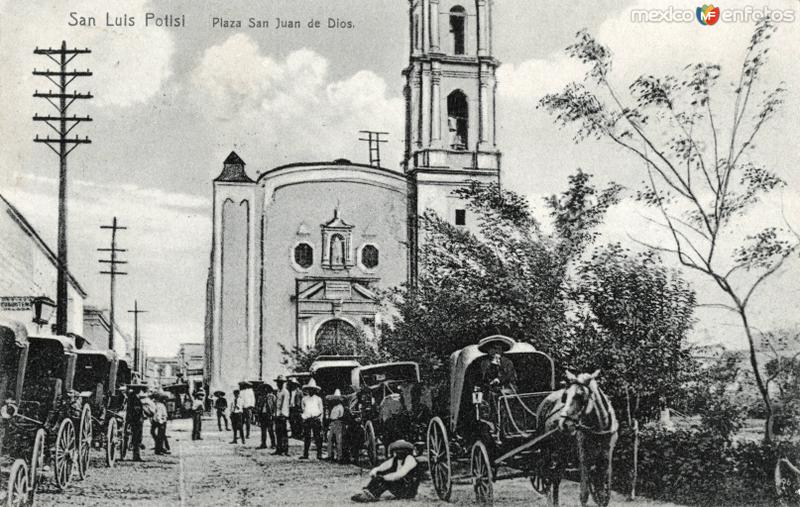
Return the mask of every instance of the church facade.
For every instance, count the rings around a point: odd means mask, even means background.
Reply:
[[[383,316],[378,292],[415,279],[420,241],[417,219],[429,208],[458,226],[474,226],[465,204],[451,192],[475,179],[483,183],[500,182],[500,155],[496,143],[495,116],[495,71],[499,64],[492,54],[492,0],[409,0],[410,42],[409,64],[404,71],[406,111],[405,152],[400,171],[338,159],[331,162],[303,162],[275,167],[252,180],[240,155],[231,152],[213,183],[213,234],[207,290],[206,340],[206,376],[212,390],[230,390],[241,380],[270,379],[285,371],[283,350],[311,347],[325,337],[356,334],[374,340]]]

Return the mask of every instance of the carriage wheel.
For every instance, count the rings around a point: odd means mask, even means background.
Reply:
[[[91,446],[93,437],[92,432],[92,420],[91,409],[89,405],[85,404],[81,410],[80,425],[80,431],[78,437],[77,462],[77,468],[79,481],[85,479],[89,467]]]
[[[106,463],[107,467],[112,468],[114,467],[117,457],[118,449],[120,445],[117,422],[113,416],[109,419],[106,431],[106,440],[105,444],[106,454]]]
[[[40,429],[36,431],[30,465],[28,501],[28,505],[34,505],[36,492],[43,479],[43,469],[45,461],[45,439],[46,435],[44,429]]]
[[[779,505],[784,506],[800,505],[800,474],[795,466],[785,458],[782,457],[778,459],[774,472],[774,479]]]
[[[481,441],[477,441],[472,447],[470,468],[473,481],[473,486],[475,491],[477,504],[489,505],[493,503],[493,475],[487,449]]]
[[[439,417],[434,417],[429,423],[426,442],[427,442],[429,469],[434,488],[439,498],[445,501],[449,501],[452,491],[451,466],[449,443],[446,429],[442,421]]]
[[[7,488],[6,505],[9,507],[26,506],[29,496],[29,484],[28,467],[23,459],[16,459],[13,464],[10,471]]]
[[[53,454],[53,465],[55,482],[58,489],[63,489],[68,485],[72,478],[75,461],[76,447],[76,438],[74,424],[70,418],[66,418],[60,423],[55,442],[55,451]]]
[[[545,496],[550,492],[551,482],[549,478],[542,475],[536,474],[529,477],[531,484],[536,492],[543,496]]]
[[[369,462],[372,467],[376,466],[378,464],[377,445],[374,427],[371,421],[367,421],[364,427],[364,436],[363,445],[366,451]]]

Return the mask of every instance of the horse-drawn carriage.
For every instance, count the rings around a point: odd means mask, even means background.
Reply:
[[[0,426],[0,473],[6,481],[5,486],[0,492],[0,499],[3,505],[17,505],[32,504],[35,496],[38,474],[35,470],[41,467],[44,438],[44,430],[38,429],[34,434],[34,440],[30,440],[29,435],[22,435],[20,429],[21,418],[25,416],[20,408],[22,389],[24,381],[28,350],[27,332],[23,325],[9,321],[0,321],[0,393],[2,404]],[[34,441],[38,444],[38,448],[33,450]]]
[[[77,353],[72,339],[60,336],[29,337],[29,348],[23,393],[20,407],[27,415],[25,419],[30,431],[40,428],[45,430],[45,452],[52,460],[55,483],[58,488],[64,488],[72,479],[73,469],[77,472],[79,480],[85,478],[89,465],[89,457],[92,439],[92,423],[91,408],[85,400],[89,393],[82,394],[73,389],[77,363]]]
[[[106,466],[113,467],[120,456],[125,438],[124,432],[125,424],[125,397],[120,388],[130,381],[130,372],[125,361],[119,360],[114,351],[76,350],[77,362],[74,383],[75,390],[82,393],[92,393],[85,399],[89,407],[93,424],[92,442],[94,447],[105,449]]]
[[[192,407],[192,402],[190,394],[190,387],[189,383],[177,383],[164,386],[161,388],[168,396],[165,404],[167,409],[169,419],[183,418],[191,417]]]
[[[362,365],[359,356],[321,356],[310,366],[310,372],[321,389],[329,407],[335,402],[337,390],[340,398],[348,409],[348,427],[345,446],[357,462],[364,458],[370,466],[375,466],[379,459],[379,446],[387,447],[392,441],[401,438],[417,441],[424,440],[424,428],[419,436],[412,419],[419,413],[420,399],[420,377],[418,364],[413,362],[398,362],[369,365]],[[429,412],[425,412],[425,424]]]
[[[9,505],[32,502],[40,484],[45,463],[51,462],[56,487],[62,489],[68,485],[77,469],[79,479],[85,478],[88,468],[92,429],[90,408],[73,388],[77,357],[72,339],[58,336],[26,337],[24,327],[5,323],[0,325],[2,340],[0,386],[4,400],[0,437],[3,459],[12,461],[6,491],[6,500]]]
[[[486,385],[483,375],[488,358],[479,345],[471,345],[452,353],[450,360],[450,400],[448,425],[439,416],[431,419],[427,433],[428,464],[434,488],[440,499],[450,499],[453,484],[473,484],[478,503],[491,503],[493,496],[493,482],[503,479],[528,477],[534,489],[542,495],[549,494],[557,504],[558,485],[565,468],[578,468],[578,447],[582,446],[581,456],[585,458],[580,465],[583,504],[590,489],[604,488],[598,504],[607,506],[607,490],[610,466],[610,450],[616,440],[616,420],[606,397],[601,393],[594,380],[596,375],[569,376],[570,386],[555,392],[554,364],[549,356],[526,343],[519,343],[507,337],[495,336],[485,338],[481,343],[495,340],[506,344],[505,358],[510,361],[517,374],[517,384],[512,391],[499,392]],[[590,466],[594,472],[593,480],[586,480]]]
[[[415,421],[422,412],[426,423],[428,412],[422,411],[420,375],[418,363],[413,362],[395,362],[361,366],[353,370],[351,380],[355,393],[352,399],[351,407],[355,420],[362,426],[362,448],[366,454],[371,465],[375,466],[379,459],[379,449],[381,445],[386,449],[392,442],[401,438],[413,442],[421,441],[425,436],[420,437]]]

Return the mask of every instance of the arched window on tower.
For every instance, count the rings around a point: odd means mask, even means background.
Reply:
[[[468,145],[468,101],[466,96],[461,90],[454,90],[447,98],[447,107],[449,138],[450,148],[456,150],[466,150]]]
[[[452,44],[452,50],[454,55],[461,55],[465,54],[465,39],[466,17],[466,12],[464,8],[460,6],[454,6],[450,11],[450,33]]]

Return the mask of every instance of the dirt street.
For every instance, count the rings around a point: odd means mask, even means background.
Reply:
[[[298,460],[301,450],[297,441],[292,440],[291,458],[270,456],[271,450],[256,450],[260,433],[256,426],[246,445],[230,445],[231,434],[219,431],[209,418],[204,423],[204,441],[191,442],[189,420],[170,421],[169,429],[172,456],[153,456],[152,441],[145,427],[145,442],[148,448],[143,454],[145,463],[119,462],[114,469],[107,469],[100,451],[93,451],[93,465],[85,481],[74,481],[65,493],[55,491],[48,477],[38,497],[40,506],[103,506],[112,505],[161,506],[169,505],[192,506],[229,505],[246,506],[291,505],[313,505],[317,506],[354,505],[349,500],[367,481],[367,471],[354,466],[337,465],[324,462]],[[537,498],[527,480],[520,479],[495,483],[495,505],[547,505],[546,500]],[[438,500],[430,482],[424,481],[416,502],[389,501],[389,505],[450,505]],[[455,486],[451,503],[458,505],[474,504],[474,495],[470,486]],[[577,484],[562,483],[562,506],[579,506]],[[671,504],[644,501],[623,503],[621,496],[615,496],[613,505],[665,507]]]

